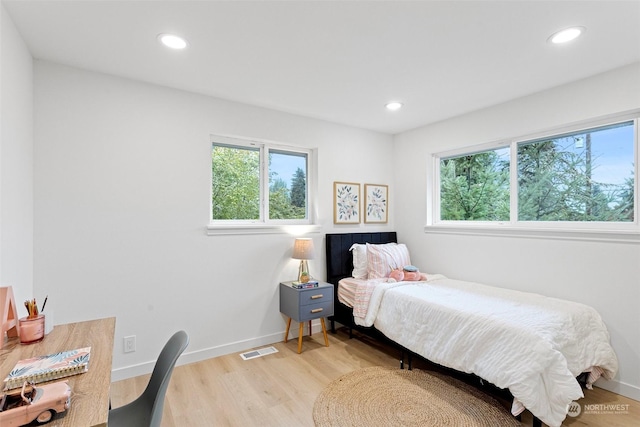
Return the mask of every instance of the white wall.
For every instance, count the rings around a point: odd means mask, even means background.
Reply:
[[[640,108],[640,63],[598,76],[507,103],[401,134],[395,137],[395,212],[403,212],[396,225],[400,240],[409,243],[413,263],[430,272],[439,272],[451,277],[540,293],[585,303],[593,306],[600,312],[611,334],[611,341],[618,355],[620,368],[615,381],[598,383],[603,387],[640,400],[640,335],[637,330],[640,320],[640,245],[632,244],[460,235],[424,233],[427,209],[423,195],[427,194],[433,153],[515,137],[609,114]]]
[[[0,70],[0,286],[12,286],[16,300],[18,317],[27,314],[21,301],[35,297],[33,293],[33,79],[32,58],[26,46],[4,6],[0,4],[1,35],[0,51],[1,55]]]
[[[294,237],[286,234],[262,235],[205,236],[210,199],[210,133],[253,137],[318,149],[318,192],[320,233],[313,234],[318,258],[309,262],[312,274],[324,279],[324,232],[393,229],[393,219],[384,227],[365,226],[344,228],[333,227],[332,181],[392,183],[392,136],[385,135],[80,70],[46,62],[35,61],[35,288],[38,295],[47,293],[57,324],[116,315],[115,380],[150,368],[150,364],[135,370],[135,365],[152,361],[172,331],[185,328],[192,338],[186,362],[283,340],[285,321],[279,312],[278,281],[295,279],[297,263],[290,258]],[[137,335],[137,352],[123,354],[122,336]]]

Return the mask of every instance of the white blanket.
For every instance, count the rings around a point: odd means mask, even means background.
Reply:
[[[508,388],[515,398],[541,420],[551,426],[560,426],[566,416],[569,403],[584,396],[575,376],[594,367],[601,367],[604,377],[610,379],[618,371],[617,359],[609,341],[609,335],[598,313],[591,307],[581,304],[538,295],[449,279],[438,275],[429,277],[429,282],[378,283],[367,300],[366,315],[354,318],[356,323],[365,326],[373,325],[391,339],[433,362],[467,373],[473,373],[501,388]]]

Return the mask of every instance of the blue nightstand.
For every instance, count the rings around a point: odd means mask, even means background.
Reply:
[[[292,319],[299,323],[298,354],[302,352],[302,342],[304,322],[320,318],[326,347],[329,343],[324,318],[334,314],[334,297],[333,285],[325,282],[319,282],[317,287],[299,289],[292,287],[292,282],[282,282],[280,285],[280,311],[288,317],[284,341],[287,342]],[[311,325],[308,332],[311,336]]]

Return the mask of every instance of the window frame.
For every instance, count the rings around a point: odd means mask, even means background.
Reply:
[[[431,197],[428,197],[426,232],[493,235],[521,237],[533,237],[587,240],[599,240],[640,243],[639,178],[639,144],[640,109],[636,111],[590,120],[522,136],[502,139],[494,142],[465,147],[432,154]],[[629,121],[634,122],[634,220],[629,222],[575,221],[526,221],[518,219],[518,180],[517,149],[519,144],[550,138]],[[500,149],[508,146],[510,150],[510,221],[488,221],[440,220],[440,165],[442,159]]]
[[[265,140],[233,136],[211,134],[209,144],[209,182],[212,182],[211,155],[214,145],[233,148],[258,150],[259,154],[259,187],[260,192],[259,213],[259,219],[219,220],[213,219],[212,204],[212,188],[209,184],[209,222],[206,230],[208,235],[229,234],[258,234],[312,232],[318,230],[319,226],[315,224],[316,177],[316,166],[315,162],[317,150]],[[302,155],[306,157],[306,219],[269,219],[269,167],[268,156],[270,152],[287,153]]]

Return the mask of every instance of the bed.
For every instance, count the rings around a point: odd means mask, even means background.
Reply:
[[[413,282],[389,281],[385,278],[362,278],[361,266],[355,265],[351,247],[375,249],[396,248],[397,236],[395,232],[326,234],[327,280],[335,285],[335,309],[330,328],[335,332],[335,321],[344,325],[351,331],[356,328],[371,334],[380,334],[400,346],[430,361],[455,370],[476,375],[502,389],[507,389],[513,397],[512,414],[518,415],[527,408],[534,416],[534,425],[541,420],[550,426],[560,426],[566,415],[570,403],[584,396],[576,377],[588,372],[587,388],[600,376],[610,379],[617,373],[617,359],[609,341],[609,335],[598,313],[592,308],[585,305],[543,296],[452,279],[436,274],[422,274],[422,280]],[[352,282],[351,292],[345,296],[340,283]],[[408,258],[393,261],[387,257],[388,264],[407,262]]]

